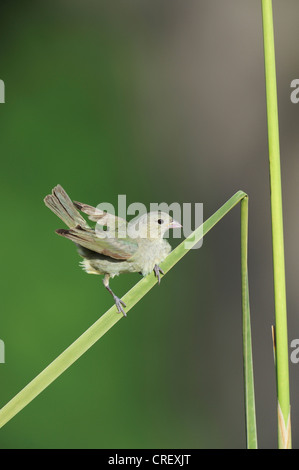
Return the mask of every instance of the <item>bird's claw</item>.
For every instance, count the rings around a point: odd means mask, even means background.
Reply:
[[[160,284],[161,279],[160,277],[160,273],[164,275],[164,271],[159,267],[160,266],[156,264],[154,267],[154,271],[155,275],[156,276],[158,280],[158,284]]]
[[[120,298],[115,295],[114,294],[114,299],[118,312],[123,314],[126,318],[127,315],[122,306],[126,307],[126,305]]]

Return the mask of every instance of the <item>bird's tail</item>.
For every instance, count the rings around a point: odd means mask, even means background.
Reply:
[[[53,188],[52,193],[48,195],[44,198],[45,205],[54,213],[70,228],[74,228],[78,225],[85,228],[90,228],[85,220],[80,214],[71,200],[63,188],[59,185]]]

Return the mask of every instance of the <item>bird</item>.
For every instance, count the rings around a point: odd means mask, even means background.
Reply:
[[[152,211],[144,214],[128,223],[125,219],[116,216],[89,205],[78,202],[72,201],[62,186],[58,184],[44,199],[45,205],[67,225],[68,229],[56,229],[57,234],[74,242],[80,255],[83,259],[80,263],[81,267],[89,274],[103,275],[103,283],[108,292],[112,295],[118,312],[127,317],[124,309],[126,305],[112,290],[109,284],[109,280],[120,274],[137,272],[145,276],[153,271],[160,285],[161,274],[165,274],[159,265],[171,251],[171,246],[163,237],[168,230],[182,227],[180,223],[175,220],[166,212],[158,211]],[[89,220],[96,223],[95,229],[90,226],[80,212],[86,214]]]

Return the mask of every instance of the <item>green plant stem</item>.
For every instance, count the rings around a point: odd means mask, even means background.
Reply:
[[[252,348],[251,334],[250,313],[249,297],[248,274],[248,268],[247,264],[248,256],[248,197],[244,197],[241,201],[241,268],[242,290],[243,331],[243,357],[245,405],[247,448],[250,449],[257,449],[257,443],[256,418],[253,369]]]
[[[285,274],[282,197],[280,159],[279,133],[277,99],[276,73],[275,62],[274,34],[272,4],[272,0],[262,0],[263,31],[264,39],[265,72],[266,88],[269,157],[271,202],[273,260],[274,282],[276,347],[276,371],[277,387],[278,409],[278,442],[279,448],[291,447],[290,410],[289,381],[288,344]],[[283,417],[281,421],[281,413]]]
[[[0,410],[0,429],[37,396],[69,367],[114,325],[124,316],[118,314],[115,305],[104,314],[87,330],[63,352],[47,367],[13,398]],[[242,318],[247,321],[244,327],[246,343],[244,361],[245,377],[245,388],[249,386],[249,392],[245,391],[246,401],[246,414],[247,432],[252,436],[246,439],[253,446],[256,441],[255,418],[254,401],[253,376],[251,350],[251,338],[248,334],[248,322],[250,322],[249,313],[247,269],[247,224],[247,206],[245,202],[242,208],[242,244],[243,248],[242,257],[242,284],[246,281],[242,289],[243,295],[243,306],[246,310]],[[248,199],[244,191],[239,191],[227,201],[227,202],[169,254],[161,266],[165,274],[204,236],[234,207],[240,202]],[[158,282],[154,274],[150,274],[137,283],[123,298],[127,306],[127,312]]]

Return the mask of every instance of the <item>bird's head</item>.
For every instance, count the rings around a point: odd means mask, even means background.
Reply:
[[[181,224],[176,221],[168,214],[160,211],[150,212],[143,215],[139,218],[129,227],[128,231],[129,235],[142,238],[153,239],[161,239],[169,229],[178,228],[182,227]]]

